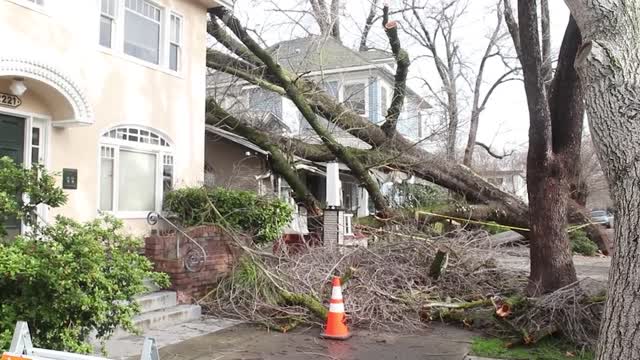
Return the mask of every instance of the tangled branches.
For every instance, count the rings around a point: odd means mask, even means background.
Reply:
[[[300,323],[322,323],[331,288],[330,277],[335,274],[342,276],[348,318],[354,326],[391,329],[413,330],[426,326],[420,312],[424,304],[436,302],[453,303],[482,299],[492,294],[512,294],[520,290],[526,281],[524,274],[497,269],[493,260],[476,252],[480,237],[486,238],[486,233],[460,232],[426,240],[402,237],[389,233],[367,248],[344,248],[338,251],[320,247],[310,248],[297,254],[275,256],[261,256],[255,252],[246,254],[237,264],[232,276],[221,281],[218,287],[200,302],[211,313],[223,316],[238,318],[267,325],[272,328],[284,331]],[[438,250],[447,252],[448,258],[445,270],[436,280],[428,274]]]

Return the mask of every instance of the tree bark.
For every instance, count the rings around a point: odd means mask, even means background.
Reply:
[[[545,80],[538,27],[537,14],[537,1],[518,0],[518,9],[520,44],[522,48],[521,57],[530,120],[529,139],[529,147],[527,161],[527,187],[529,200],[530,246],[530,271],[528,293],[536,295],[554,290],[570,284],[577,280],[567,233],[568,184],[566,182],[567,171],[561,158],[553,151],[553,123],[545,88]]]
[[[640,359],[640,351],[640,262],[640,118],[640,90],[637,79],[640,72],[640,29],[638,25],[640,18],[640,0],[623,1],[595,0],[588,1],[565,0],[582,33],[584,41],[575,63],[585,94],[588,117],[597,153],[609,183],[611,195],[617,211],[615,225],[616,241],[609,277],[609,289],[602,322],[596,359],[601,360]]]
[[[399,116],[402,111],[406,95],[406,82],[410,64],[409,54],[401,47],[401,43],[398,34],[398,29],[397,22],[393,21],[389,21],[389,8],[386,4],[383,8],[383,18],[382,22],[383,28],[388,38],[397,65],[394,80],[394,89],[391,103],[386,114],[385,121],[382,126],[382,130],[389,136],[393,136],[396,131]],[[388,109],[381,109],[384,111]]]

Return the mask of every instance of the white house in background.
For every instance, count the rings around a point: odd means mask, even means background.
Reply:
[[[291,72],[313,79],[321,88],[360,115],[375,124],[382,124],[392,97],[395,69],[395,61],[391,53],[378,50],[360,52],[352,50],[332,38],[312,36],[278,43],[268,49],[277,61]],[[208,94],[217,98],[221,105],[236,115],[247,116],[254,120],[254,126],[269,131],[274,131],[312,143],[322,142],[293,103],[288,99],[221,72],[215,72],[208,77]],[[398,130],[405,137],[416,142],[428,136],[426,127],[429,104],[409,87],[404,108],[399,117]],[[350,174],[346,166],[340,165],[343,207],[362,215],[367,215],[369,206],[367,193]],[[309,187],[320,201],[326,200],[325,164],[315,164],[320,170],[305,173]],[[371,147],[325,120],[320,119],[342,145],[364,149]],[[214,170],[226,162],[218,152],[207,151],[205,156],[207,164]],[[219,141],[219,135],[210,131],[211,137],[206,141]],[[376,172],[381,182],[385,182],[386,175]]]
[[[203,181],[204,147],[205,61],[207,9],[226,4],[219,0],[0,0],[0,32],[3,40],[0,49],[0,155],[9,156],[19,163],[43,163],[50,171],[63,174],[60,183],[70,199],[64,207],[39,214],[44,217],[60,214],[83,220],[95,217],[99,210],[110,212],[126,220],[130,230],[142,230],[147,212],[160,210],[163,193],[174,184],[197,184]],[[9,224],[18,232],[20,224]]]
[[[480,174],[482,176],[489,182],[504,191],[517,196],[526,202],[528,202],[528,198],[526,180],[523,170],[496,170],[494,171],[487,171]]]

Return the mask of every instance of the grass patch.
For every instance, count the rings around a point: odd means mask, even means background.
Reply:
[[[472,355],[502,359],[515,360],[591,360],[595,359],[595,355],[589,351],[583,351],[575,348],[575,346],[562,339],[556,338],[546,338],[530,346],[519,346],[509,347],[509,343],[501,339],[477,337],[473,340],[471,351]]]

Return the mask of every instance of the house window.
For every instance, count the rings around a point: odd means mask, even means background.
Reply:
[[[388,109],[388,96],[386,87],[382,86],[381,87],[381,113],[383,118],[386,118]]]
[[[105,47],[110,48],[112,47],[112,43],[114,23],[116,15],[116,0],[101,0],[100,34],[99,44]]]
[[[173,159],[173,155],[163,155],[163,194],[165,194],[173,189],[174,170]]]
[[[174,14],[171,14],[170,21],[170,28],[169,51],[169,67],[171,70],[178,71],[180,66],[180,59],[182,35],[182,18]]]
[[[174,180],[174,160],[169,141],[159,134],[146,128],[130,126],[112,129],[104,133],[101,140],[100,153],[100,199],[99,206],[100,210],[115,212],[124,216],[143,217],[148,211],[160,211],[163,194],[172,189]]]
[[[125,7],[124,30],[124,53],[155,64],[159,64],[160,56],[160,43],[162,11],[160,8],[145,0],[125,0]]]
[[[366,85],[363,83],[354,83],[352,84],[345,84],[343,91],[344,104],[355,112],[360,115],[366,115]]]
[[[37,127],[32,127],[31,148],[31,164],[37,164],[41,162],[42,145],[41,140],[41,128]]]
[[[496,186],[500,186],[504,183],[504,179],[502,177],[498,177],[496,178],[490,178],[489,177],[488,182]]]
[[[339,99],[339,83],[336,81],[331,81],[323,83],[323,87],[324,91],[328,93],[328,94],[336,99]]]
[[[251,88],[242,91],[247,100],[249,113],[262,117],[268,114],[273,114],[282,119],[282,97],[275,93],[259,88]]]

